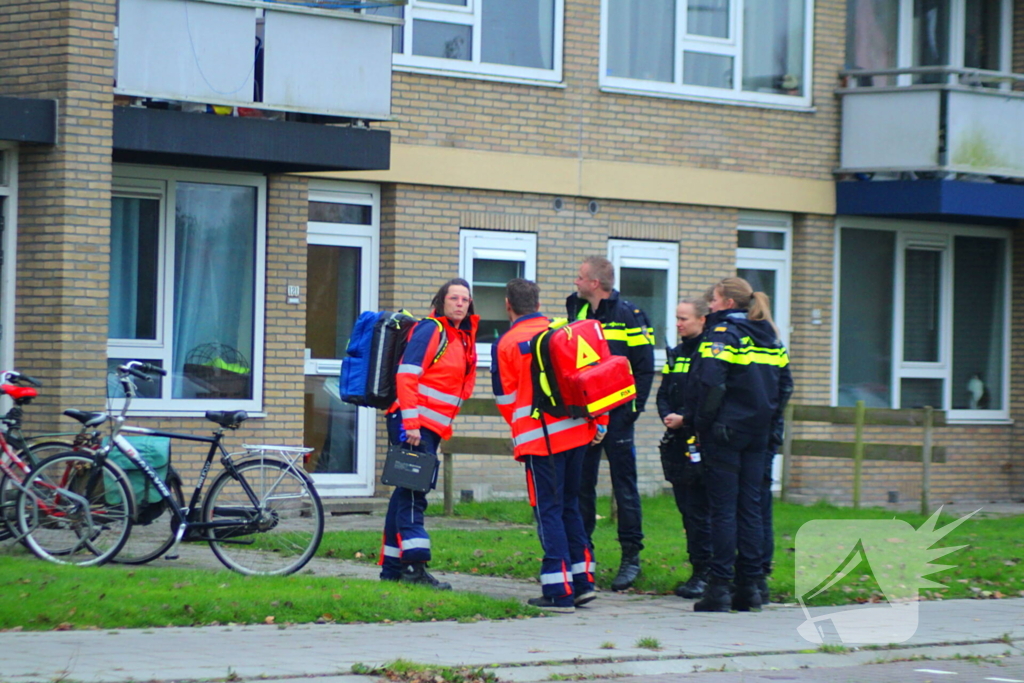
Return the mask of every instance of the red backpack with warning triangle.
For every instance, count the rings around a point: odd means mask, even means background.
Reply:
[[[570,323],[561,318],[552,322],[547,329],[537,334],[531,341],[534,406],[552,417],[596,417],[635,399],[636,389],[630,364],[626,358],[611,354],[600,322],[593,319],[581,320]]]

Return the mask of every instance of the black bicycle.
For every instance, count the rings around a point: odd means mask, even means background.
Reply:
[[[103,466],[114,446],[126,456],[159,494],[159,502],[137,501],[137,494],[132,493],[130,534],[115,560],[140,564],[159,557],[176,560],[180,542],[207,542],[216,556],[228,568],[249,575],[288,575],[300,569],[312,558],[320,544],[325,524],[322,503],[309,476],[301,469],[301,461],[311,448],[268,445],[243,445],[244,451],[229,453],[221,443],[226,430],[235,430],[249,417],[245,411],[208,411],[205,418],[220,426],[209,436],[174,433],[125,425],[127,411],[137,392],[135,380],[151,381],[153,375],[166,375],[163,368],[133,360],[116,369],[126,397],[119,414],[110,420],[107,413],[64,411],[83,425],[83,432],[93,431],[74,451],[49,458],[38,465],[39,472],[49,472],[55,481],[70,469],[84,472]],[[125,437],[128,433],[210,444],[209,450],[190,500],[185,506],[179,480],[170,477],[166,482]],[[204,497],[203,489],[216,453],[224,469],[214,479]],[[97,427],[105,423],[112,425],[107,439],[99,439]],[[93,476],[93,487],[102,486],[102,477]]]

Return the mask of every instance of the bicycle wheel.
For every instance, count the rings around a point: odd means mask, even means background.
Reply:
[[[74,445],[66,442],[51,440],[53,441],[43,441],[35,443],[31,443],[18,454],[25,463],[31,468],[43,460],[54,455],[68,452],[74,450]]]
[[[16,500],[19,490],[9,476],[5,473],[0,475],[0,542],[17,536]]]
[[[70,452],[52,456],[40,462],[25,480],[24,490],[19,492],[16,505],[18,528],[30,550],[39,557],[55,563],[88,566],[103,564],[119,552],[130,532],[133,509],[133,496],[128,478],[120,468],[105,459],[101,464],[95,456],[86,453]]]
[[[112,561],[123,564],[144,564],[164,555],[173,543],[178,526],[178,519],[165,499],[145,505],[136,504],[136,513],[133,519],[131,531],[125,544]],[[166,482],[172,496],[173,503],[180,510],[185,506],[184,498],[179,479],[172,467],[168,473]]]
[[[254,575],[286,575],[297,571],[307,563],[319,547],[324,527],[323,506],[310,478],[280,461],[261,459],[237,464],[238,479],[226,470],[217,477],[203,503],[202,518],[203,522],[232,522],[236,524],[207,530],[208,541],[213,552],[224,565],[243,574]],[[258,507],[253,505],[239,480],[246,482],[258,500]]]

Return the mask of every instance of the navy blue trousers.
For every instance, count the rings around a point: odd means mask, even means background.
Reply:
[[[711,575],[721,580],[754,581],[762,577],[764,557],[764,532],[762,502],[768,434],[750,434],[730,430],[728,439],[708,434],[702,439],[712,541]]]
[[[771,575],[774,551],[773,511],[772,476],[772,467],[775,454],[769,453],[765,459],[765,471],[761,496],[762,524],[763,528],[762,549],[762,572],[764,576]]]
[[[614,409],[609,416],[608,432],[600,444],[587,447],[583,463],[582,484],[580,490],[579,505],[588,539],[591,539],[596,523],[596,491],[602,451],[607,454],[611,481],[618,511],[618,540],[624,552],[638,552],[643,549],[642,515],[641,504],[637,483],[636,456],[634,444],[634,426],[631,413],[632,407],[628,404]]]
[[[403,564],[426,562],[431,560],[431,549],[430,538],[424,527],[424,513],[428,505],[425,493],[396,486],[391,496],[385,519],[382,547],[379,563],[381,567],[380,578],[384,580],[395,580],[399,578]],[[386,415],[386,423],[390,444],[401,443],[402,434],[400,411]],[[428,429],[421,428],[421,444],[412,450],[423,452],[436,452],[440,441],[439,435]],[[435,468],[434,479],[436,483],[437,472]]]
[[[529,455],[524,461],[530,501],[533,507],[540,542],[544,553],[540,576],[543,595],[548,596],[558,605],[572,606],[574,594],[582,594],[594,589],[594,565],[592,549],[579,512],[578,504],[583,458],[586,446],[576,448],[549,456]]]
[[[712,553],[712,546],[709,507],[706,488],[703,476],[695,474],[683,482],[672,482],[673,493],[677,508],[681,515],[685,532],[689,562],[695,567],[703,567],[709,564]]]

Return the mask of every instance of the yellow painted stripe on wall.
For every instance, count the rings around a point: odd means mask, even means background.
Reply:
[[[685,167],[492,152],[442,147],[394,144],[391,148],[391,169],[387,171],[357,171],[308,174],[317,177],[385,183],[399,183],[633,201],[643,201],[831,215],[835,213],[835,188],[831,181]]]

